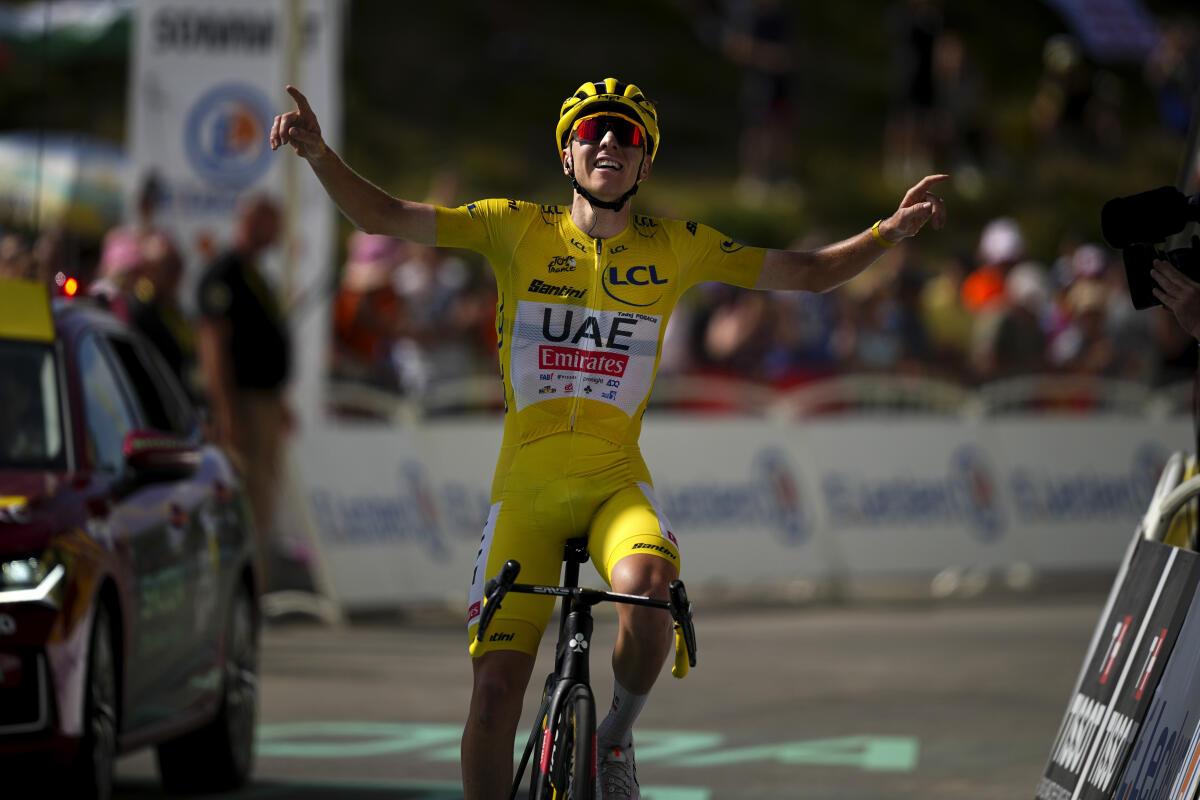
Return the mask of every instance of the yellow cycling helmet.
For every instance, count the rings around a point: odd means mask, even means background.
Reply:
[[[566,148],[568,139],[576,120],[582,117],[606,111],[616,112],[633,118],[642,124],[648,138],[647,153],[653,161],[657,153],[660,140],[656,107],[636,85],[625,83],[615,78],[610,77],[600,81],[584,83],[562,103],[556,131],[556,141],[559,153]]]

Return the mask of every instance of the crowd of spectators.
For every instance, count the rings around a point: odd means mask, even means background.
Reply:
[[[1047,373],[1120,379],[1158,387],[1190,378],[1195,368],[1196,347],[1164,309],[1136,313],[1130,301],[1120,252],[1065,235],[1056,253],[1030,253],[1020,226],[1013,218],[998,218],[983,228],[974,253],[932,260],[913,243],[897,247],[856,280],[827,294],[743,291],[717,284],[703,284],[684,296],[670,321],[660,369],[663,374],[737,378],[786,389],[817,379],[853,373],[915,375],[974,385],[1021,376]],[[346,243],[347,257],[331,302],[330,379],[341,383],[364,385],[413,399],[460,379],[497,376],[495,317],[496,291],[489,265],[469,255],[354,231]],[[200,395],[193,321],[179,295],[182,261],[170,236],[149,224],[116,228],[105,237],[90,292],[147,333],[191,392]],[[0,275],[53,280],[53,234],[31,245],[17,235],[0,236]],[[826,240],[816,235],[791,244],[804,249]]]
[[[1011,218],[998,218],[984,227],[975,253],[931,262],[914,246],[901,246],[857,279],[831,293],[748,292],[717,284],[704,284],[686,295],[670,321],[660,372],[738,378],[786,389],[813,380],[853,372],[916,375],[975,385],[1021,376],[1047,373],[1128,380],[1154,386],[1188,379],[1194,370],[1195,346],[1163,309],[1137,313],[1131,305],[1120,254],[1098,244],[1065,237],[1058,252],[1044,256],[1028,252],[1021,226]],[[335,305],[335,377],[417,396],[437,383],[469,376],[497,374],[494,319],[495,289],[485,264],[460,260],[458,255],[355,232]],[[794,247],[810,247],[815,241],[801,240]]]
[[[1163,310],[1136,314],[1129,300],[1119,253],[1067,233],[1054,252],[1033,252],[1017,220],[1003,216],[985,226],[971,251],[936,259],[912,242],[897,248],[849,285],[829,294],[748,292],[704,284],[683,298],[670,322],[661,365],[662,373],[728,376],[782,388],[850,372],[919,375],[973,385],[1043,373],[1116,378],[1160,386],[1189,378],[1196,349]],[[488,265],[469,255],[356,232],[348,238],[332,295],[329,375],[337,383],[363,385],[399,396],[420,397],[452,381],[496,374],[495,287]],[[902,183],[927,172],[953,171],[957,193],[967,198],[994,165],[984,122],[988,91],[966,37],[947,22],[946,5],[938,0],[895,0],[885,20],[892,47],[891,98],[883,138],[882,178]],[[62,232],[47,232],[32,243],[14,234],[0,235],[0,274],[49,281],[65,268],[148,334],[196,397],[201,395],[189,299],[177,297],[185,264],[172,238],[154,225],[155,185],[143,186],[137,219],[105,236],[93,269],[67,268]],[[732,200],[755,208],[791,192],[791,133],[804,113],[796,87],[795,9],[773,0],[722,3],[720,13],[698,14],[713,4],[680,0],[696,17],[707,20],[701,34],[741,77],[739,169]],[[1121,93],[1113,75],[1092,62],[1079,42],[1063,32],[1044,42],[1041,76],[1031,88],[1026,124],[1030,140],[1042,153],[1065,149],[1102,155],[1122,147]],[[1190,99],[1200,86],[1200,29],[1193,20],[1164,25],[1160,44],[1145,58],[1144,73],[1165,130],[1186,134]],[[446,204],[462,200],[441,175],[430,199]],[[795,248],[815,247],[836,237],[815,235],[790,243]]]

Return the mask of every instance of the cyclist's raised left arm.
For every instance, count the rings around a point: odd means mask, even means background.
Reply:
[[[767,250],[755,289],[800,290],[823,292],[838,287],[862,272],[892,244],[913,236],[929,221],[938,230],[945,224],[946,213],[943,199],[930,191],[930,187],[950,177],[946,175],[931,175],[921,180],[907,192],[895,213],[879,222],[875,232],[869,229],[845,240],[811,251]],[[876,235],[883,238],[887,245],[877,240]]]

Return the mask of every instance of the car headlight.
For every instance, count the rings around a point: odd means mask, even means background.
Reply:
[[[53,553],[48,553],[42,556],[14,559],[0,562],[0,603],[25,602],[36,602],[56,599],[56,589],[65,574],[65,567]]]

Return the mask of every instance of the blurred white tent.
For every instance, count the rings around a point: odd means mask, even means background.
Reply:
[[[0,136],[0,225],[42,230],[51,227],[62,227],[81,235],[98,237],[122,220],[127,161],[123,149],[104,141],[82,136],[19,133]]]

